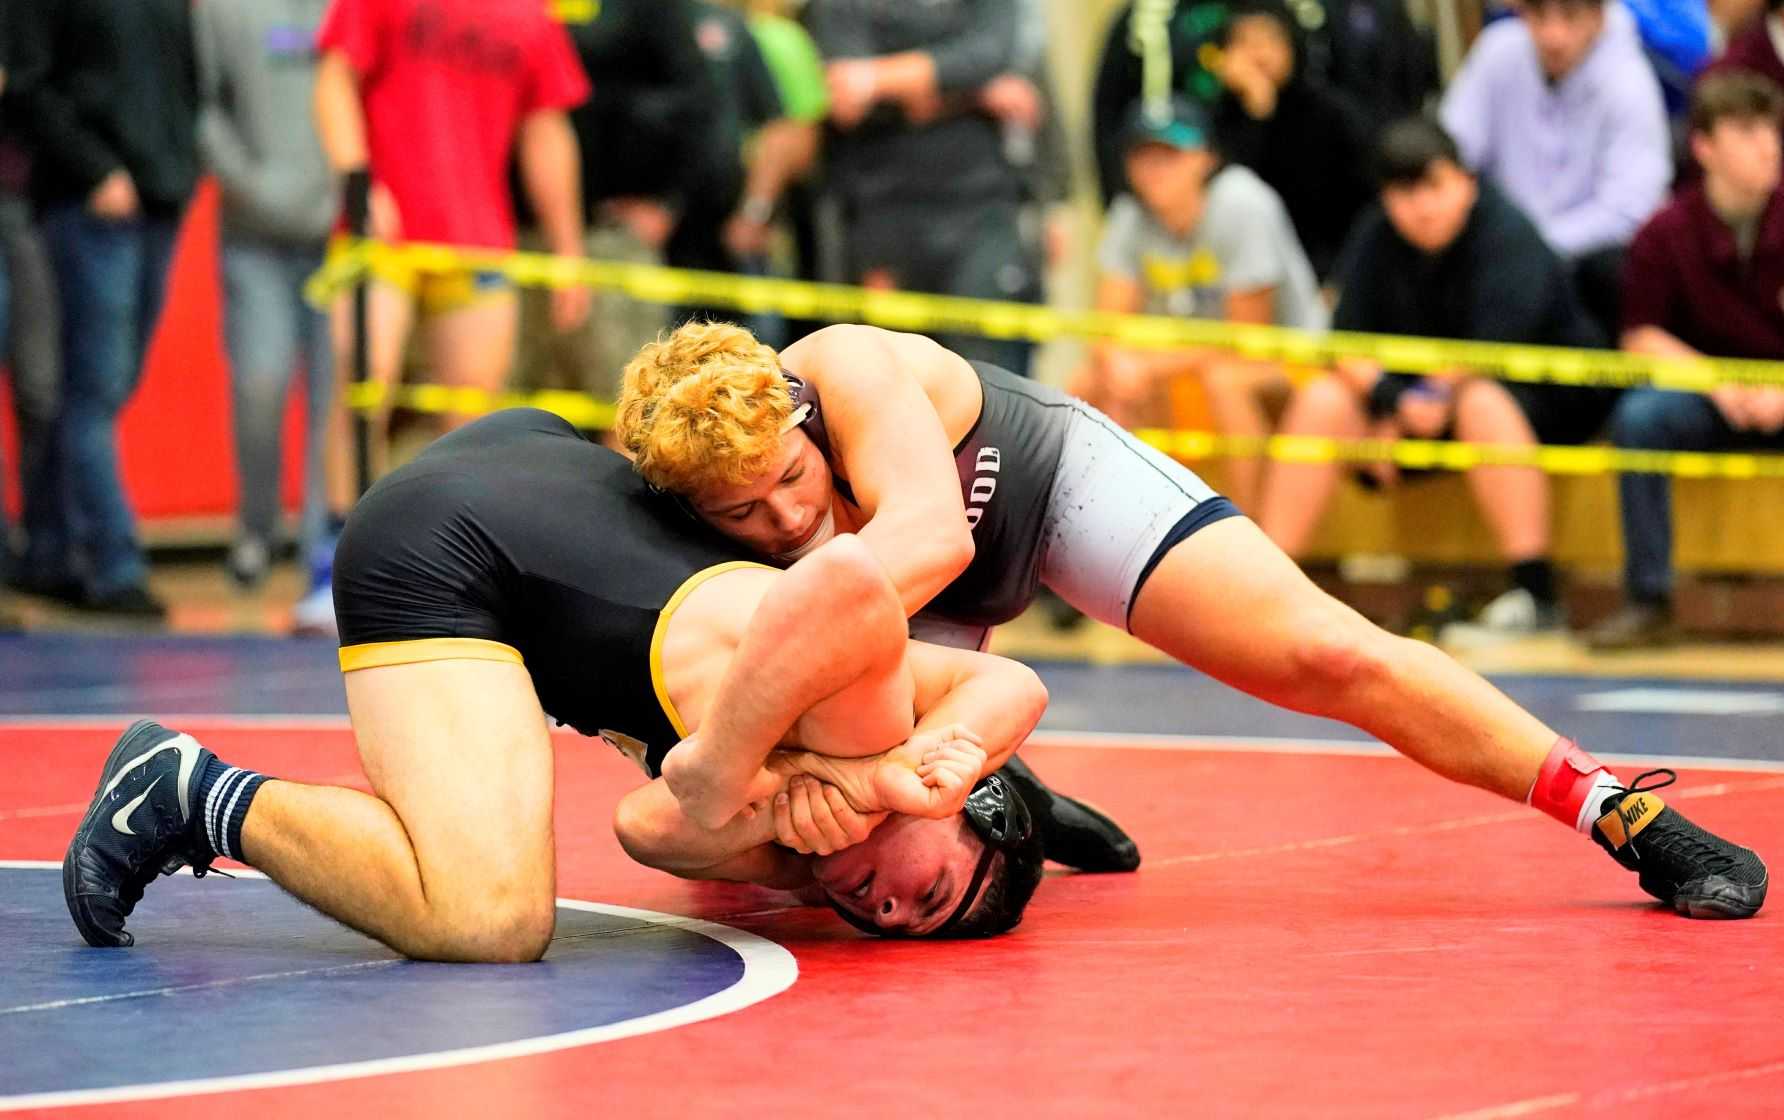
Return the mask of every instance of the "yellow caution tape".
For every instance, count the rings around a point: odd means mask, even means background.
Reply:
[[[528,253],[476,250],[422,243],[390,244],[340,239],[306,291],[318,306],[358,282],[374,263],[390,259],[414,270],[497,272],[521,287],[579,287],[621,291],[644,302],[721,307],[749,314],[769,313],[828,322],[858,322],[912,332],[966,334],[1041,342],[1067,338],[1110,340],[1141,349],[1208,348],[1303,366],[1326,366],[1341,358],[1368,359],[1391,371],[1417,373],[1457,372],[1512,381],[1578,386],[1647,387],[1703,392],[1723,384],[1784,385],[1784,362],[1728,359],[1667,359],[1609,351],[1340,332],[1318,333],[1282,327],[1056,308],[1028,304],[679,269]]]
[[[1481,466],[1527,466],[1553,474],[1588,475],[1616,472],[1647,472],[1686,478],[1756,479],[1784,477],[1784,454],[1642,451],[1600,446],[1502,446],[1441,441],[1345,439],[1303,436],[1239,437],[1203,431],[1137,430],[1135,436],[1177,459],[1188,461],[1263,457],[1282,462],[1307,464],[1389,462],[1408,470],[1466,471]],[[611,403],[571,391],[500,392],[432,385],[401,386],[391,391],[370,382],[349,386],[346,404],[356,410],[372,410],[390,405],[427,414],[473,416],[508,407],[533,407],[550,411],[585,429],[610,429],[615,411]]]

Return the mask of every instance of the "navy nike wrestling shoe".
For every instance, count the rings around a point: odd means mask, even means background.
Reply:
[[[1680,913],[1693,918],[1749,918],[1763,905],[1768,885],[1767,869],[1756,853],[1722,839],[1693,824],[1652,792],[1677,780],[1672,770],[1658,769],[1641,774],[1625,789],[1603,800],[1602,814],[1593,827],[1593,838],[1626,869],[1637,872],[1642,889]],[[1663,780],[1643,788],[1643,780],[1664,775]]]
[[[93,801],[69,847],[62,866],[65,900],[82,938],[95,947],[128,947],[135,941],[123,925],[149,883],[190,863],[200,876],[209,868],[210,858],[204,844],[197,783],[213,754],[188,737],[148,720],[140,720],[122,734],[107,759]]]
[[[1136,844],[1115,821],[1090,805],[1058,793],[1044,784],[1024,762],[1012,755],[999,772],[1017,791],[1030,810],[1047,859],[1084,872],[1131,872],[1140,865],[1140,855]]]

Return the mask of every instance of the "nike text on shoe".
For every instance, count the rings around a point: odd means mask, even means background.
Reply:
[[[1593,837],[1624,867],[1638,873],[1641,888],[1682,914],[1695,918],[1747,918],[1757,913],[1764,901],[1769,883],[1765,865],[1754,852],[1724,840],[1691,823],[1652,792],[1673,783],[1677,776],[1670,770],[1648,771],[1601,803],[1602,813],[1593,828]],[[1644,787],[1641,783],[1656,776],[1664,779]]]
[[[103,768],[96,794],[69,847],[63,865],[64,894],[71,916],[84,939],[95,947],[119,947],[134,944],[123,923],[154,878],[190,863],[201,876],[211,861],[201,840],[198,780],[212,754],[189,737],[144,719],[133,724],[117,741]]]

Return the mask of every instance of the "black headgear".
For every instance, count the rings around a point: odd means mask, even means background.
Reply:
[[[993,860],[999,853],[1014,854],[1031,845],[1034,839],[1034,822],[1028,807],[1013,787],[1000,774],[994,773],[981,778],[967,798],[961,813],[983,844],[983,850],[970,881],[953,914],[937,929],[925,935],[911,935],[883,928],[833,903],[833,907],[842,918],[864,932],[883,937],[910,937],[942,938],[953,936],[977,898]]]

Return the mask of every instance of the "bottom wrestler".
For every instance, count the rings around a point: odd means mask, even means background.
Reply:
[[[335,582],[348,706],[362,762],[375,793],[281,781],[222,763],[189,737],[143,722],[119,739],[64,863],[65,896],[79,931],[93,945],[130,945],[124,921],[156,874],[188,863],[202,872],[218,855],[249,862],[305,902],[415,958],[482,961],[536,960],[549,944],[555,915],[551,745],[545,715],[606,739],[655,771],[667,760],[678,803],[703,830],[721,832],[782,792],[797,753],[769,757],[781,742],[858,757],[905,745],[882,763],[887,787],[920,795],[926,811],[952,813],[967,797],[959,746],[905,744],[914,733],[961,723],[974,727],[995,756],[1006,755],[1038,719],[1046,694],[1029,670],[1001,659],[909,643],[898,595],[864,546],[844,538],[783,573],[732,562],[733,548],[664,506],[623,461],[548,413],[520,410],[490,416],[447,437],[376,485],[356,509],[341,542]],[[1039,846],[1014,807],[999,828],[886,824],[883,839],[837,859],[945,867],[947,894],[938,907],[928,884],[852,905],[888,929],[976,933],[1012,927],[1039,877]],[[786,870],[760,851],[729,870],[771,881]],[[980,802],[1020,799],[994,778]],[[699,715],[698,733],[668,752]],[[916,776],[893,783],[899,764]]]

